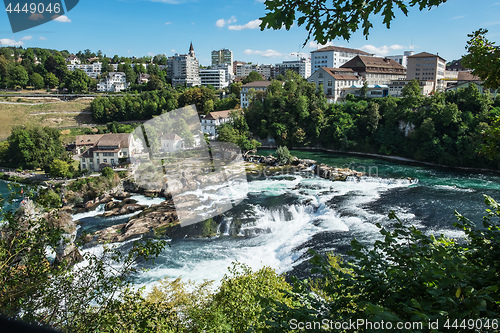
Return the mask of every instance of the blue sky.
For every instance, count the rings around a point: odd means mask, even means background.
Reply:
[[[21,45],[25,47],[42,47],[75,52],[89,48],[95,52],[100,49],[105,55],[136,56],[162,54],[186,53],[192,40],[196,55],[202,65],[209,65],[211,49],[231,48],[235,60],[264,64],[274,64],[289,59],[296,59],[298,51],[307,55],[318,46],[312,42],[301,48],[308,34],[303,27],[294,26],[288,31],[260,31],[258,19],[265,14],[265,7],[262,0],[82,0],[79,4],[70,12],[55,21],[17,33],[12,33],[6,12],[0,12],[0,40],[3,45]],[[489,30],[488,38],[500,44],[500,0],[449,0],[445,4],[430,11],[411,10],[407,18],[401,13],[394,19],[390,30],[384,28],[381,17],[376,17],[368,41],[359,30],[349,42],[339,39],[331,43],[335,45],[361,49],[381,56],[401,54],[412,47],[415,52],[427,52],[436,53],[448,60],[457,59],[465,53],[467,35],[481,27]]]

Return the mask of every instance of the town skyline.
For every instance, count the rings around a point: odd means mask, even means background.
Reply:
[[[88,49],[94,52],[100,50],[108,57],[116,55],[128,57],[164,54],[168,56],[187,53],[192,42],[201,66],[210,66],[211,51],[225,48],[233,51],[234,60],[265,64],[274,64],[286,60],[296,60],[298,55],[310,58],[310,52],[320,47],[317,43],[310,41],[303,47],[308,32],[302,27],[293,26],[290,31],[260,31],[258,19],[265,14],[265,6],[262,0],[244,1],[220,1],[216,2],[175,0],[113,0],[100,3],[94,0],[81,2],[72,11],[52,22],[18,33],[12,34],[5,11],[0,26],[0,41],[2,46],[36,47],[63,50],[74,53]],[[475,6],[468,0],[452,0],[426,13],[412,8],[407,18],[401,12],[394,20],[389,30],[374,18],[374,26],[367,41],[359,30],[349,41],[336,40],[328,44],[362,50],[380,56],[397,55],[409,50],[438,54],[448,61],[460,58],[465,52],[465,46],[468,39],[467,35],[480,28],[486,28],[490,31],[488,37],[494,41],[500,36],[500,2],[494,0],[481,2],[482,6]]]

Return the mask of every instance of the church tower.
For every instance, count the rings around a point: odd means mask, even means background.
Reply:
[[[191,42],[189,50],[189,56],[193,57],[193,58],[195,57],[194,48],[192,44],[192,42]]]

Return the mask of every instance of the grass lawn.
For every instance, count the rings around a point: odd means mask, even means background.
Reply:
[[[45,126],[60,128],[75,127],[84,124],[92,122],[90,111],[90,99],[78,99],[71,101],[62,102],[52,99],[39,99],[6,97],[0,97],[0,102],[15,102],[11,104],[0,103],[0,140],[4,140],[9,136],[12,126],[16,125],[35,124]],[[24,103],[32,103],[36,105],[22,104]]]

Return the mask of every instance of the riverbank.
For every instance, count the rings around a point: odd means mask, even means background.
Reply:
[[[309,151],[322,152],[348,155],[364,157],[372,157],[386,160],[390,161],[399,162],[411,165],[418,165],[458,170],[466,171],[481,172],[490,172],[500,174],[500,170],[486,168],[482,168],[464,167],[447,165],[428,162],[398,156],[388,155],[384,155],[372,153],[345,151],[324,148],[318,147],[291,147],[290,150]],[[278,147],[274,146],[260,146],[259,150],[265,149],[274,150]]]

